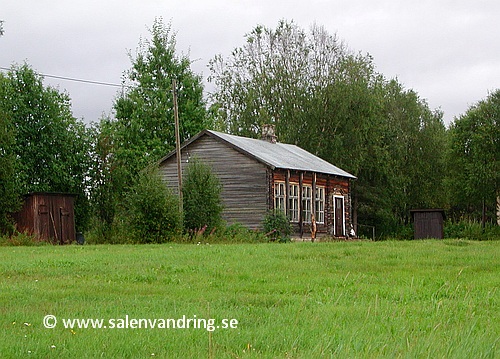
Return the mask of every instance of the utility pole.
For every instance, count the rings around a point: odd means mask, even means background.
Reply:
[[[182,215],[183,211],[183,207],[182,184],[182,176],[181,157],[180,138],[178,109],[177,98],[177,82],[174,78],[172,81],[173,104],[174,106],[175,131],[176,143],[176,156],[177,164],[178,182],[179,204],[179,209]]]

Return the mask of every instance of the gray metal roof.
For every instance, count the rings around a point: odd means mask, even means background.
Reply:
[[[237,149],[250,155],[259,161],[273,168],[306,171],[341,176],[355,179],[355,176],[306,151],[297,146],[288,144],[279,143],[272,143],[267,141],[237,136],[210,130],[204,132],[221,139],[230,144]]]

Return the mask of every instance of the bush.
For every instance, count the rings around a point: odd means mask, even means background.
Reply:
[[[225,242],[236,243],[246,243],[265,242],[265,236],[261,232],[254,230],[249,229],[243,225],[239,223],[235,223],[226,227],[223,236],[222,240]]]
[[[289,220],[286,216],[283,211],[277,210],[272,211],[268,212],[264,219],[263,224],[264,231],[271,241],[285,242],[289,241],[292,230]]]
[[[222,227],[222,213],[223,209],[221,197],[222,187],[218,179],[212,172],[211,167],[201,162],[197,158],[192,158],[186,168],[183,183],[183,199],[184,221],[184,228],[189,232],[198,232],[201,230],[208,234],[213,232],[214,230]]]
[[[25,233],[17,232],[9,236],[5,235],[6,236],[0,236],[0,246],[35,246],[50,245],[50,243],[45,241],[41,241],[37,240],[34,236]]]
[[[481,223],[473,221],[467,221],[464,220],[456,223],[449,221],[445,222],[444,230],[445,238],[457,238],[473,240],[500,240],[500,227],[496,224],[487,224],[483,229]]]
[[[157,169],[149,169],[140,174],[136,184],[132,188],[128,194],[125,202],[126,206],[124,213],[125,221],[129,223],[134,241],[140,243],[160,243],[171,240],[180,233],[181,225],[181,218],[178,199],[167,187],[161,178]]]

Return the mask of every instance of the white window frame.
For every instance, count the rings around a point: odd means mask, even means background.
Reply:
[[[315,195],[315,212],[316,222],[319,223],[324,224],[325,222],[325,187],[321,186],[317,186],[316,188]]]
[[[297,184],[291,183],[289,184],[288,205],[288,216],[291,222],[299,222],[299,189],[299,185]]]
[[[312,207],[312,187],[308,185],[303,185],[302,188],[302,213],[303,223],[311,223]]]
[[[274,209],[283,211],[287,215],[291,222],[298,223],[299,221],[299,183],[289,183],[288,199],[286,195],[286,183],[281,181],[276,181],[274,184]],[[302,217],[304,223],[311,223],[312,209],[314,204],[316,223],[325,224],[325,186],[316,186],[314,202],[312,196],[312,186],[308,185],[302,185]]]
[[[284,212],[286,215],[286,187],[285,182],[275,182],[274,191],[274,206],[275,210],[280,210]]]

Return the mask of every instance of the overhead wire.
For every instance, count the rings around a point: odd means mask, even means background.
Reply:
[[[122,89],[122,96],[123,94],[123,89],[127,88],[128,89],[132,89],[137,86],[122,84],[118,84],[107,82],[91,80],[81,79],[64,76],[46,74],[38,72],[36,72],[39,76],[46,78],[50,78],[62,80],[82,83],[96,85],[114,87]],[[14,70],[11,68],[0,66],[0,70],[9,71]],[[154,91],[154,88],[146,87],[141,87],[145,90]],[[172,90],[166,90],[170,92]]]
[[[107,82],[98,81],[92,80],[81,79],[64,76],[53,75],[41,73],[36,72],[42,77],[58,79],[68,81],[84,83],[98,85],[114,87],[120,88],[127,87],[127,88],[132,86],[122,84],[118,84]],[[1,71],[2,70],[9,71],[13,70],[10,68],[0,66]]]

